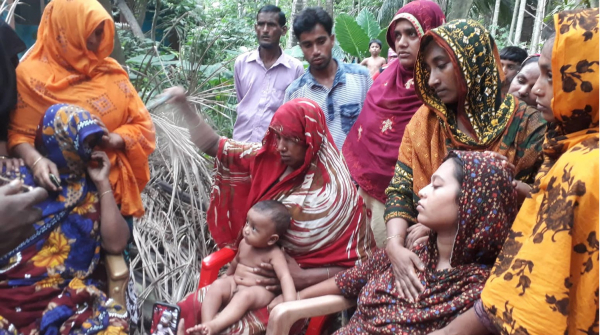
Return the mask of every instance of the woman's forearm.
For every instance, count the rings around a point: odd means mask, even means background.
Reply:
[[[130,236],[129,228],[125,220],[121,214],[113,195],[110,183],[107,180],[97,185],[98,193],[100,197],[100,229],[102,241],[102,245],[106,252],[110,254],[121,254],[125,249]]]
[[[21,143],[14,147],[14,152],[15,156],[23,159],[25,163],[29,168],[33,168],[33,164],[42,156],[31,144],[27,143]]]
[[[316,284],[333,278],[337,273],[347,269],[342,267],[324,267],[322,268],[314,268],[304,269],[301,280],[295,279],[296,290],[300,290]]]
[[[335,282],[335,278],[333,277],[328,279],[317,284],[311,286],[299,292],[299,299],[305,299],[327,295],[342,295],[341,290],[337,286]]]
[[[386,222],[386,229],[388,238],[387,243],[391,242],[390,240],[395,240],[393,241],[399,240],[404,241],[406,237],[406,233],[409,226],[408,221],[399,217],[394,218],[390,219]]]
[[[216,157],[218,149],[220,136],[191,108],[190,103],[180,103],[176,103],[182,114],[183,114],[189,130],[192,142],[202,151],[212,157]]]

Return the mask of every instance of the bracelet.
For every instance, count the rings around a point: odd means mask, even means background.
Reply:
[[[31,168],[32,170],[41,159],[42,161],[43,156],[41,156],[32,164]]]
[[[99,195],[99,199],[100,199],[105,195],[109,193],[112,193],[112,190],[107,190],[109,191],[106,191],[102,193]]]
[[[326,268],[327,272],[327,277],[329,280],[330,276],[330,272],[329,267]]]
[[[398,234],[396,235],[395,235],[387,237],[386,238],[384,241],[384,245],[387,245],[388,241],[397,237],[400,237],[404,234]]]

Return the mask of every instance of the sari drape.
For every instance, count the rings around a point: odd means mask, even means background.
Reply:
[[[37,206],[42,209],[43,219],[34,224],[34,234],[21,243],[15,249],[0,257],[0,334],[126,334],[128,330],[128,316],[126,310],[107,297],[101,289],[103,284],[94,277],[98,264],[101,249],[99,197],[94,183],[86,177],[87,163],[90,159],[93,146],[100,142],[102,130],[91,118],[90,113],[75,106],[65,105],[54,105],[47,111],[40,126],[36,140],[38,149],[59,166],[62,191],[50,194],[49,198]],[[26,185],[35,186],[32,174],[27,167],[22,167],[20,171]],[[6,176],[12,172],[1,171]]]
[[[78,105],[100,118],[109,130],[121,136],[125,143],[125,150],[105,150],[111,162],[110,180],[115,197],[123,215],[143,216],[144,211],[141,198],[141,193],[150,177],[148,158],[155,148],[155,135],[153,123],[148,112],[128,78],[127,74],[119,64],[109,56],[113,49],[114,25],[111,17],[97,0],[54,0],[46,6],[38,31],[38,39],[32,51],[17,68],[17,78],[18,100],[17,107],[11,114],[9,130],[9,150],[22,143],[33,144],[36,128],[46,109],[55,104],[64,103]],[[86,40],[100,23],[104,23],[104,34],[97,53],[87,49]]]
[[[495,42],[484,27],[475,21],[467,20],[456,20],[429,31],[421,41],[421,47],[415,68],[415,80],[416,90],[424,103],[415,114],[407,126],[400,148],[394,174],[386,193],[388,197],[386,204],[385,221],[397,217],[403,218],[412,223],[416,222],[415,202],[418,198],[418,191],[427,185],[431,177],[449,151],[457,149],[461,150],[494,151],[504,155],[516,168],[516,178],[527,183],[531,183],[541,162],[541,147],[546,126],[540,112],[519,101],[509,93],[503,98],[501,94],[501,84],[503,76],[499,63],[499,58]],[[443,47],[451,58],[456,76],[459,80],[459,100],[457,104],[468,120],[477,139],[470,137],[458,129],[457,113],[448,109],[435,94],[427,83],[429,76],[423,57],[423,47],[433,41]]]
[[[599,142],[598,114],[599,106],[599,59],[598,29],[599,10],[591,9],[562,12],[554,16],[556,32],[552,56],[553,92],[552,110],[556,120],[550,127],[543,146],[544,161],[530,194],[523,204],[482,294],[483,305],[493,323],[501,334],[545,334],[549,332],[560,334],[598,334],[599,292],[598,262]],[[573,50],[586,50],[586,52],[573,52]]]

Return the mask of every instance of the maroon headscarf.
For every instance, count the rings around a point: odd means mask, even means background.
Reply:
[[[394,172],[394,167],[397,161],[399,147],[407,124],[413,115],[422,104],[415,91],[413,81],[413,71],[405,69],[396,58],[389,65],[376,79],[368,93],[361,113],[347,137],[342,150],[352,176],[357,183],[366,193],[382,202],[385,202],[385,190],[389,184]],[[412,1],[399,10],[388,27],[387,41],[391,49],[395,48],[394,30],[397,22],[401,19],[405,19],[412,23],[420,38],[426,32],[441,25],[445,22],[445,17],[439,5],[432,1]]]

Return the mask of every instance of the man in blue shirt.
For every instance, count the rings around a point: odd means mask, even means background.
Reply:
[[[341,150],[347,134],[355,122],[362,108],[367,92],[372,84],[372,80],[367,69],[357,64],[346,64],[332,57],[332,51],[335,41],[335,37],[332,33],[333,21],[329,14],[320,7],[314,7],[303,10],[295,19],[293,23],[293,32],[296,36],[305,58],[310,65],[307,71],[287,88],[285,95],[284,102],[297,98],[307,98],[317,102],[325,114],[328,127],[337,148]]]

